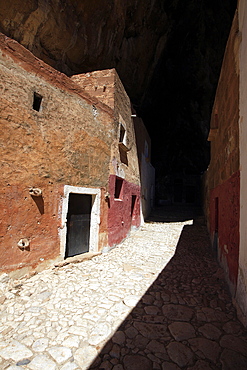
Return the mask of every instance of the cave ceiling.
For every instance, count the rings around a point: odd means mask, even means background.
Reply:
[[[85,0],[10,0],[0,2],[0,31],[19,42],[48,64],[68,75],[115,67],[138,114],[142,117],[152,139],[152,159],[158,178],[174,172],[202,173],[207,168],[209,160],[209,145],[207,138],[210,116],[225,47],[236,7],[237,0]]]

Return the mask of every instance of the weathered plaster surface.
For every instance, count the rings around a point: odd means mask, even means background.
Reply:
[[[63,194],[60,185],[46,185],[39,182],[42,192],[42,196],[37,199],[29,194],[29,187],[21,184],[9,185],[0,189],[0,207],[1,211],[0,228],[0,244],[1,264],[0,271],[11,271],[17,269],[27,269],[34,267],[47,261],[56,259],[59,255],[59,237],[58,233],[61,218],[59,206]],[[18,247],[18,242],[22,239],[26,239],[30,242],[28,248],[22,249]]]
[[[210,230],[211,238],[213,241],[216,224],[218,224],[218,251],[217,251],[219,260],[223,267],[232,293],[234,296],[236,287],[238,274],[239,244],[239,192],[240,176],[239,172],[235,172],[228,180],[211,190],[210,197]],[[215,218],[216,214],[215,209],[216,198],[218,198],[218,222]]]
[[[109,179],[109,195],[110,195],[108,203],[109,211],[108,215],[109,245],[111,247],[117,244],[128,235],[132,227],[139,227],[141,222],[140,209],[140,186],[130,183],[123,179],[122,190],[121,195],[119,199],[115,199],[115,189],[116,175],[111,175]],[[131,211],[132,199],[132,195],[136,197],[133,213]]]
[[[239,30],[241,34],[240,55],[240,118],[239,122],[240,128],[240,136],[239,134],[240,142],[240,237],[239,260],[238,287],[237,288],[236,299],[240,311],[241,319],[247,327],[247,244],[247,199],[247,170],[246,166],[247,152],[247,91],[247,71],[246,67],[247,63],[247,0],[239,0]]]
[[[73,192],[92,195],[93,204],[91,218],[90,251],[96,252],[109,244],[109,219],[112,220],[111,229],[118,233],[119,229],[117,218],[108,218],[109,209],[107,199],[109,188],[109,174],[118,175],[125,179],[128,201],[124,202],[124,207],[131,207],[129,200],[134,191],[137,196],[140,185],[139,172],[130,102],[114,70],[115,91],[111,98],[118,101],[118,108],[112,108],[89,94],[72,79],[58,72],[38,59],[16,42],[0,34],[0,105],[1,193],[0,197],[2,216],[0,227],[1,259],[3,272],[23,268],[35,268],[43,262],[64,258],[66,235],[66,222],[69,192]],[[119,137],[120,123],[124,124],[129,144],[128,163],[122,163],[119,150]],[[124,232],[115,237],[114,243],[122,240],[133,226],[139,226],[140,209],[135,209],[131,220],[125,223]],[[34,92],[42,96],[40,110],[33,109]],[[41,188],[42,195],[36,198],[30,194],[30,188]],[[21,239],[27,240],[29,244],[27,248],[18,248]],[[136,204],[140,208],[139,199]]]
[[[233,295],[235,294],[238,274],[239,246],[239,201],[240,195],[239,150],[239,50],[240,36],[238,30],[238,18],[236,13],[232,26],[226,49],[217,90],[211,120],[211,128],[209,138],[211,142],[211,159],[209,167],[205,177],[206,200],[205,207],[212,241],[214,239],[215,227],[215,218],[216,208],[215,203],[217,197],[219,202],[218,213],[219,217],[218,224],[218,253],[219,259],[226,273],[226,277]]]
[[[119,144],[118,140],[112,142],[111,151],[111,157],[110,172],[125,179],[131,183],[140,184],[140,179],[136,146],[136,140],[132,117],[131,116],[131,105],[130,100],[117,74],[115,69],[108,69],[101,71],[94,71],[89,73],[72,76],[71,79],[87,93],[92,96],[93,96],[113,110],[114,114],[114,120],[115,124],[113,128],[115,137],[119,138],[121,123],[126,130],[126,145],[128,149],[127,156],[127,162],[123,163],[121,160]]]

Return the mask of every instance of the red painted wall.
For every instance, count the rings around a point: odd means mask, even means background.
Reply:
[[[141,222],[140,211],[140,186],[130,183],[123,179],[118,178],[118,177],[114,175],[110,175],[109,180],[109,193],[110,195],[108,203],[109,210],[108,213],[108,242],[110,247],[121,242],[128,234],[132,226],[139,227]],[[120,194],[118,195],[115,191],[116,185],[116,181],[122,182]],[[132,202],[132,201],[135,199],[134,208]],[[116,195],[120,197],[116,199]]]
[[[61,222],[60,206],[63,194],[63,187],[50,185],[50,186],[41,185],[42,193],[42,197],[32,197],[29,192],[29,188],[21,185],[13,185],[1,189],[0,196],[0,207],[2,214],[0,222],[0,250],[1,260],[0,273],[3,271],[7,272],[23,268],[33,268],[44,261],[50,260],[56,258],[59,254],[59,230]],[[25,238],[31,243],[27,249],[22,249],[18,247],[18,241]]]
[[[235,173],[226,181],[212,190],[210,194],[210,229],[211,237],[213,240],[215,229],[217,228],[216,211],[216,198],[218,198],[218,253],[219,259],[223,267],[227,271],[231,287],[236,288],[238,272],[239,242],[239,228],[240,206],[240,173],[239,171]]]

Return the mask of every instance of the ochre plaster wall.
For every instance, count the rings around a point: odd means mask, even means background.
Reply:
[[[239,119],[239,55],[238,57],[240,37],[238,30],[238,18],[236,14],[234,19],[228,42],[226,49],[212,114],[210,135],[211,145],[211,161],[205,177],[205,189],[206,193],[205,206],[205,211],[208,222],[212,241],[214,238],[215,227],[213,219],[216,211],[215,206],[216,198],[218,198],[219,210],[219,221],[218,236],[219,240],[218,249],[218,254],[226,273],[226,275],[233,294],[236,288],[238,266],[239,244],[239,203],[240,191],[239,168],[239,129],[238,125]]]
[[[2,183],[7,184],[11,182],[21,182],[33,187],[41,178],[47,185],[49,182],[68,183],[72,185],[103,186],[107,185],[111,151],[111,145],[115,138],[113,131],[113,114],[111,110],[96,100],[87,101],[82,92],[69,78],[53,70],[40,61],[34,59],[26,63],[27,58],[32,58],[32,54],[19,46],[20,50],[16,53],[11,54],[11,48],[8,49],[8,56],[3,47],[0,57],[1,64],[0,77],[2,93],[0,97],[1,121],[1,152],[2,166],[1,171]],[[34,91],[43,96],[40,112],[35,111],[32,107]],[[42,73],[37,73],[39,67]]]
[[[122,162],[118,143],[118,139],[112,142],[111,153],[111,160],[110,173],[119,176],[132,183],[140,185],[140,179],[138,161],[136,146],[136,140],[133,122],[131,115],[132,113],[130,100],[121,82],[115,69],[108,69],[101,71],[94,71],[89,73],[72,76],[71,79],[75,82],[86,92],[94,96],[102,102],[114,110],[114,120],[115,124],[113,128],[115,137],[119,139],[120,131],[120,124],[122,124],[126,130],[126,145],[129,149],[127,153],[127,159],[126,164]]]

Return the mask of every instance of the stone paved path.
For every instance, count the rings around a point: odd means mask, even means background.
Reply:
[[[198,218],[194,223],[187,221],[185,213],[179,218],[169,217],[160,211],[152,219],[169,222],[151,222],[147,223],[119,246],[109,253],[100,255],[91,260],[48,269],[34,276],[16,281],[9,280],[7,275],[0,276],[0,369],[62,370],[85,369],[126,370],[149,370],[153,369],[170,370],[182,369],[199,370],[207,369],[247,370],[247,332],[238,320],[226,287],[221,270],[210,252],[208,236],[202,219]]]

